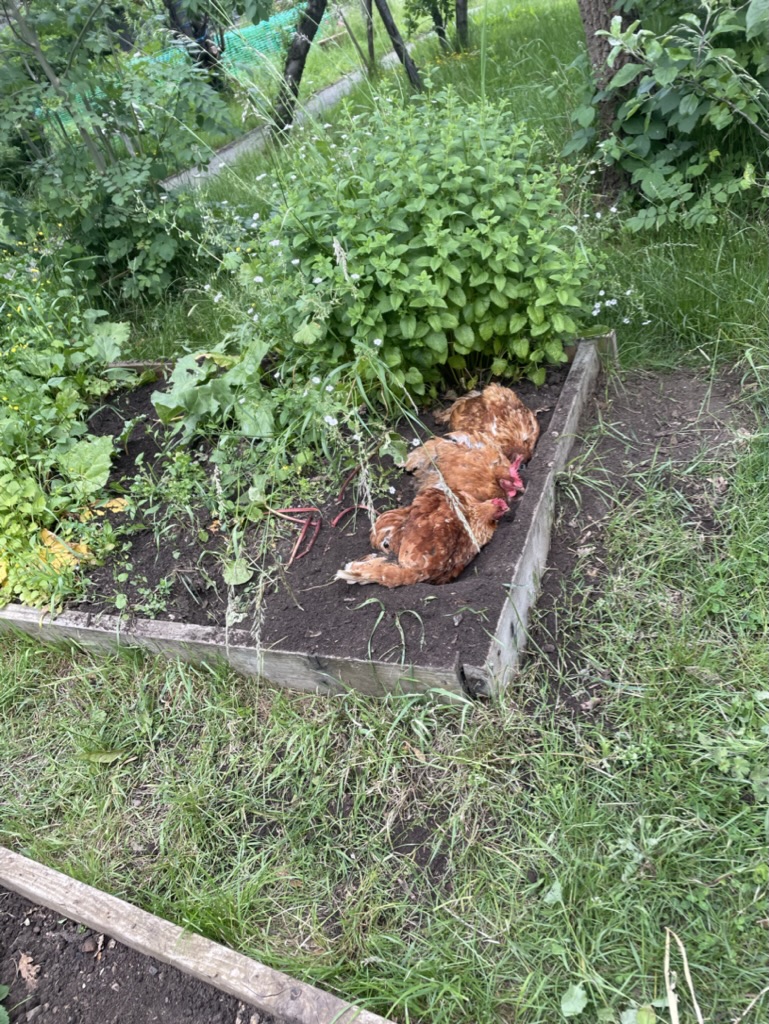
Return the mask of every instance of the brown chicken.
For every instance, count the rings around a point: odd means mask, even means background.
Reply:
[[[397,562],[381,555],[372,555],[350,563],[337,572],[336,578],[352,584],[378,583],[389,588],[421,582],[446,583],[456,578],[482,548],[491,540],[499,520],[507,510],[507,503],[499,497],[479,503],[472,495],[461,492],[453,496],[439,487],[429,487],[420,491],[410,506],[385,513],[376,520],[371,532],[371,544],[395,555]]]
[[[482,434],[457,431],[441,437],[432,438],[410,453],[405,464],[405,469],[414,474],[420,488],[443,485],[453,492],[466,492],[480,502],[496,498],[514,499],[518,490],[524,490],[516,469],[496,444],[490,443]]]
[[[521,465],[531,458],[540,432],[539,425],[535,415],[518,397],[511,389],[492,383],[481,392],[472,392],[458,399],[447,409],[435,415],[436,421],[448,423],[452,431],[462,431],[483,435],[488,441],[497,444],[506,457],[511,459],[515,470],[513,477],[523,491],[523,485],[517,472]]]

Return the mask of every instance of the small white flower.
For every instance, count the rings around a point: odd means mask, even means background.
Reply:
[[[584,213],[583,216],[583,218],[589,218],[590,216],[590,214],[588,213]]]
[[[313,279],[313,283],[315,284],[319,284],[323,283],[323,279],[320,277],[314,277]]]
[[[270,241],[269,245],[272,247],[276,247],[281,245],[281,241],[278,239],[274,239]]]
[[[239,404],[241,404],[241,405],[245,404],[245,397],[242,397],[238,399]]]
[[[624,323],[622,324],[630,324],[631,322],[629,318],[623,318],[622,322]]]
[[[617,207],[616,206],[612,206],[611,208],[610,206],[610,212],[613,213],[617,213],[618,211]]]
[[[593,309],[592,314],[594,316],[595,316],[599,315],[600,311],[599,309]]]
[[[331,145],[330,143],[330,149],[333,149],[331,150],[338,148],[335,146],[337,145],[332,143]]]
[[[608,299],[610,300],[606,300],[606,305],[609,306],[616,306],[618,300],[616,299]]]
[[[264,172],[257,176],[254,180],[258,182],[262,180],[266,177],[266,172]]]
[[[209,290],[210,292],[211,287],[210,283],[207,283],[204,287],[204,291],[208,292]]]
[[[247,312],[249,315],[253,314],[255,308],[251,307],[247,310]]]
[[[253,322],[256,323],[259,321],[259,314],[255,314],[252,319],[253,319]]]
[[[595,219],[600,220],[602,217],[602,213],[599,211],[595,213]]]
[[[415,447],[419,446],[421,442],[420,442],[419,438],[414,438],[412,439],[411,444],[414,448]]]
[[[294,266],[298,266],[300,264],[300,260],[297,258],[291,260],[291,264]]]
[[[327,415],[324,418],[324,422],[328,425],[332,427],[337,425],[338,421],[333,416]]]
[[[325,391],[329,393],[333,392],[333,388],[330,384],[325,387]]]
[[[360,275],[356,273],[354,273],[350,275],[351,280],[352,280],[356,281],[360,279]]]
[[[259,219],[260,218],[260,214],[258,212],[254,212],[252,216],[252,220],[255,221]]]
[[[213,303],[217,303],[221,300],[222,296],[222,292],[218,292],[213,298]]]
[[[633,289],[629,289],[625,291],[625,295],[628,296],[629,296],[633,293]]]
[[[291,174],[290,177],[291,180],[297,180],[297,175],[295,174]]]
[[[389,485],[388,489],[388,493],[392,495],[393,495],[397,492],[396,491],[395,487]]]
[[[256,283],[263,283],[264,279],[261,275],[258,275],[254,276],[253,281]]]
[[[651,322],[651,320],[644,320],[646,321],[642,321],[642,325],[645,326],[650,324]]]
[[[321,379],[319,377],[315,376],[312,379],[312,383],[317,385],[321,383]]]
[[[382,339],[380,338],[374,338],[373,341],[374,346],[378,347],[382,345],[383,343]]]
[[[329,129],[333,127],[331,123],[326,123],[322,126],[326,129]]]
[[[273,375],[273,376],[275,380],[279,380],[281,379],[281,375],[280,371],[276,371]]]
[[[603,290],[599,290],[599,296],[604,296],[605,294],[605,290],[601,289]]]

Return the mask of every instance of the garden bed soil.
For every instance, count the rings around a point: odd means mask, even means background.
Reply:
[[[0,983],[11,987],[4,1003],[13,1024],[148,1024],[280,1024],[274,1018],[171,967],[135,951],[6,890],[0,888]]]
[[[95,625],[102,615],[116,614],[116,595],[126,594],[125,629],[133,619],[150,618],[194,625],[236,628],[263,648],[302,652],[314,656],[417,664],[449,670],[459,661],[482,666],[510,584],[511,572],[525,538],[517,523],[521,498],[500,523],[493,541],[479,554],[457,580],[445,585],[420,584],[389,590],[379,586],[354,587],[333,578],[344,563],[369,553],[369,518],[363,510],[352,513],[335,529],[329,525],[340,510],[354,502],[354,480],[340,503],[337,499],[339,481],[323,481],[324,466],[314,467],[319,482],[333,497],[318,504],[323,513],[323,525],[311,553],[285,568],[297,534],[289,525],[271,557],[274,582],[264,593],[259,621],[254,616],[255,602],[249,596],[248,586],[228,588],[223,578],[226,537],[211,531],[211,514],[204,509],[195,510],[196,521],[176,522],[173,531],[159,543],[151,528],[140,529],[131,536],[129,580],[115,580],[127,555],[113,556],[103,565],[90,569],[85,599],[70,604],[68,609],[87,613]],[[139,421],[114,461],[111,484],[117,492],[126,487],[140,464],[151,467],[160,463],[159,426],[150,399],[156,383],[120,396],[90,417],[90,432],[118,436],[127,420]],[[542,432],[546,430],[570,367],[551,368],[541,389],[525,381],[514,386],[521,398],[537,413]],[[376,503],[378,511],[410,502],[415,489],[411,477],[401,472],[394,495]],[[537,452],[522,473],[528,487],[535,491],[549,470]],[[157,594],[172,581],[161,610],[156,603],[147,609],[147,595]],[[427,409],[421,415],[428,432],[444,433]],[[231,615],[238,602],[242,603],[239,620]],[[411,427],[403,435],[409,443],[416,434]],[[205,543],[199,539],[200,530],[209,533]],[[206,567],[206,578],[198,571],[201,564]]]

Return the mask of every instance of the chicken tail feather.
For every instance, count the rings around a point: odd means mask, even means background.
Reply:
[[[349,584],[362,584],[377,583],[389,588],[412,584],[425,579],[424,573],[417,569],[405,567],[393,562],[374,556],[355,562],[350,562],[336,573],[335,579],[346,581]]]

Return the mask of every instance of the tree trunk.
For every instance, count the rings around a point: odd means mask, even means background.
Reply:
[[[596,104],[597,112],[597,129],[599,141],[606,139],[610,133],[616,114],[616,101],[614,97],[606,97],[601,95],[613,76],[628,59],[620,57],[613,68],[608,67],[607,59],[612,47],[607,37],[595,35],[598,30],[609,30],[614,13],[612,0],[577,0],[585,32],[589,58],[598,95]],[[627,178],[621,168],[614,163],[604,168],[602,186],[604,193],[611,197],[615,197],[626,188]]]
[[[437,3],[432,3],[430,9],[430,13],[433,21],[436,34],[443,49],[449,49],[449,42],[447,37],[445,23],[439,7]]]
[[[224,47],[224,35],[219,32],[220,40],[218,45],[214,38],[216,26],[209,27],[208,15],[194,17],[190,16],[182,0],[163,0],[169,16],[169,24],[173,32],[182,39],[193,61],[208,74],[211,86],[220,91],[226,86],[221,71],[220,62]]]
[[[456,0],[455,5],[455,12],[457,39],[459,48],[463,49],[467,47],[469,40],[468,11],[467,0]]]
[[[394,50],[403,65],[410,83],[416,89],[420,91],[423,89],[421,78],[396,25],[386,0],[374,0],[378,11],[392,42]]]
[[[327,5],[327,0],[309,0],[288,49],[279,95],[273,113],[273,123],[278,130],[282,130],[293,123],[296,103],[300,84],[309,51],[316,34]]]
[[[362,0],[363,15],[366,28],[367,47],[368,57],[369,72],[373,74],[376,70],[376,59],[374,43],[374,30],[372,4],[372,0]]]

